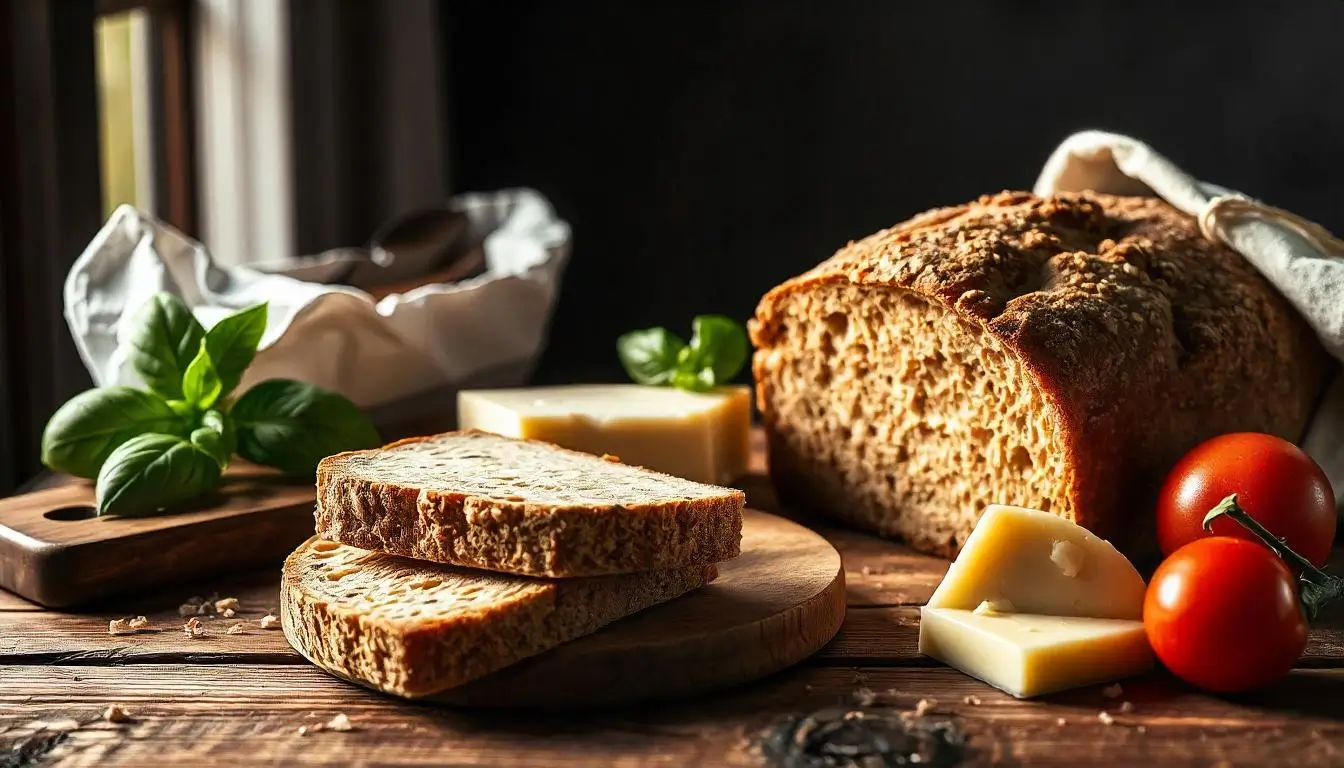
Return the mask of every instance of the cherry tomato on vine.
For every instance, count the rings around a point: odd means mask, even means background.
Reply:
[[[1261,433],[1233,433],[1209,439],[1186,454],[1171,470],[1160,493],[1157,509],[1158,542],[1164,555],[1170,555],[1193,540],[1215,535],[1257,540],[1249,531],[1228,519],[1214,521],[1212,534],[1202,529],[1203,517],[1222,499],[1234,493],[1249,515],[1313,564],[1322,566],[1330,556],[1337,521],[1333,491],[1323,471],[1304,451],[1284,439]]]
[[[1145,595],[1143,620],[1148,640],[1159,660],[1174,674],[1193,685],[1215,692],[1232,693],[1261,688],[1286,674],[1302,653],[1306,643],[1308,623],[1298,600],[1297,580],[1278,555],[1261,543],[1223,535],[1191,541],[1167,558],[1154,573]]]

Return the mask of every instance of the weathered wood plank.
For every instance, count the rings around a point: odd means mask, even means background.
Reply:
[[[127,675],[125,670],[94,667],[0,667],[0,748],[12,750],[45,734],[66,733],[48,747],[46,757],[70,765],[140,764],[297,763],[585,766],[618,765],[758,765],[749,747],[758,732],[779,716],[851,701],[859,688],[870,690],[876,707],[912,708],[921,699],[937,700],[932,712],[957,720],[970,738],[974,762],[1001,761],[1080,765],[1093,761],[1124,765],[1227,762],[1239,765],[1277,764],[1288,753],[1299,766],[1337,764],[1344,755],[1344,671],[1300,672],[1262,697],[1231,700],[1203,697],[1158,674],[1126,685],[1121,699],[1106,699],[1096,687],[1030,703],[1015,700],[946,669],[798,669],[724,695],[664,706],[571,716],[453,711],[395,701],[335,680],[310,667],[144,665]],[[298,735],[297,727],[326,721],[337,713],[348,715],[356,730]],[[137,720],[119,727],[100,721],[99,715],[109,702],[120,702]],[[1097,719],[1103,708],[1116,713],[1109,727]],[[1133,712],[1119,712],[1122,701],[1132,702]]]

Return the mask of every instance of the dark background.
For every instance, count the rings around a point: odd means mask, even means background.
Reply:
[[[1340,194],[1344,189],[1344,2],[985,2],[684,2],[448,2],[445,15],[454,152],[451,173],[457,191],[525,185],[541,189],[574,226],[575,249],[539,378],[544,381],[621,379],[612,344],[620,331],[659,324],[687,333],[691,316],[712,311],[746,319],[763,291],[825,258],[839,246],[923,210],[1006,188],[1029,188],[1051,149],[1074,129],[1103,128],[1142,137],[1199,177],[1241,190],[1344,231]]]

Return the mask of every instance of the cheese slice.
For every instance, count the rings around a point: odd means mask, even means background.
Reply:
[[[672,388],[630,385],[578,385],[554,387],[464,391],[458,395],[459,423],[462,429],[475,428],[512,437],[545,440],[574,450],[616,456],[623,462],[704,483],[725,485],[747,474],[752,391],[747,387],[725,387],[701,394]]]
[[[1104,683],[1146,672],[1154,666],[1154,657],[1140,620],[1051,616],[925,607],[921,610],[920,651],[1018,698],[1032,697],[1090,684]]]
[[[931,608],[974,610],[983,603],[1012,606],[1006,610],[1017,613],[1141,620],[1145,583],[1133,565],[1113,546],[1079,526],[1050,513],[1017,507],[990,505],[927,604]]]

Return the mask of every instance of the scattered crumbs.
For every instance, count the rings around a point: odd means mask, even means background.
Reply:
[[[1141,725],[1136,728],[1137,733],[1142,734],[1147,732],[1146,726]]]
[[[979,706],[981,703],[981,699],[977,696],[972,695],[968,695],[963,697],[963,703],[973,706]]]
[[[853,692],[853,698],[856,704],[865,707],[871,706],[877,701],[877,696],[870,688],[864,687],[858,689]]]
[[[320,732],[326,728],[323,724],[314,724],[312,725],[308,725],[300,726],[297,730],[297,734],[300,736],[306,736],[310,733]]]
[[[1123,714],[1128,714],[1134,712],[1135,708],[1131,701],[1123,701],[1117,711]]]
[[[1063,717],[1058,717],[1055,722],[1057,726],[1063,726],[1067,725],[1067,720]]]
[[[862,575],[866,576],[873,575],[874,571],[871,566],[863,566],[860,571]]]
[[[236,611],[232,608],[227,608],[220,612],[220,615],[224,618],[232,618],[236,616]]]
[[[1107,698],[1117,698],[1123,695],[1123,689],[1120,684],[1116,683],[1102,689],[1101,694]]]
[[[194,639],[204,637],[206,633],[204,626],[198,618],[193,617],[188,619],[183,628],[187,637]]]
[[[1102,711],[1098,713],[1097,718],[1102,724],[1109,726],[1113,724],[1115,720],[1113,716],[1108,712]]]
[[[269,613],[260,619],[259,624],[262,629],[275,629],[279,628],[280,622],[279,617]]]
[[[227,597],[214,601],[215,610],[222,613],[228,610],[232,610],[236,611],[240,606],[239,600],[234,597]]]
[[[149,624],[148,618],[142,616],[138,616],[131,618],[110,620],[108,634],[115,635],[133,634],[147,628]]]
[[[935,699],[927,699],[921,698],[916,704],[915,708],[912,713],[913,718],[923,717],[935,707],[937,703]]]
[[[231,626],[226,630],[226,634],[233,635],[244,634],[246,630],[245,625],[240,622]]]
[[[339,732],[348,732],[353,730],[353,726],[348,716],[343,713],[339,713],[334,716],[326,723],[326,727],[331,730]]]
[[[103,714],[103,719],[110,723],[118,724],[134,722],[134,718],[124,709],[115,703],[107,707]]]

